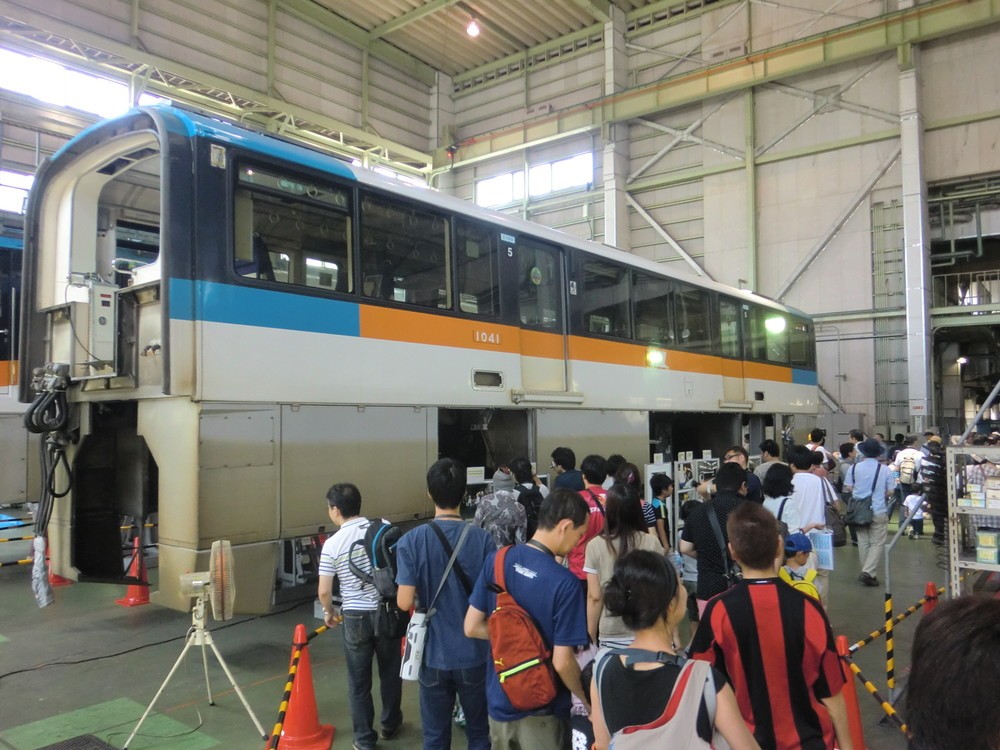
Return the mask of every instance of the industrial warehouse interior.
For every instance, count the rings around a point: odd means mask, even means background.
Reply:
[[[0,749],[51,750],[122,748],[605,748],[630,732],[687,731],[706,747],[713,733],[736,747],[894,749],[996,746],[989,678],[1000,657],[1000,170],[1000,4],[995,0],[224,0],[194,3],[0,0],[0,648]],[[543,646],[538,661],[555,697],[521,708],[518,677],[504,672],[494,551],[512,544],[506,578]],[[698,711],[667,715],[687,683],[666,689],[616,650],[632,639],[668,675],[711,662]],[[653,626],[627,624],[660,593],[617,607],[615,589],[651,548],[667,600]],[[778,557],[762,569],[747,558],[751,504],[762,504]],[[559,564],[530,570],[519,556],[544,553]]]

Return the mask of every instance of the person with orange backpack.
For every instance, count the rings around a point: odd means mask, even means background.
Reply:
[[[526,543],[504,547],[488,558],[473,588],[464,625],[465,636],[490,641],[486,689],[492,747],[496,750],[523,748],[571,750],[570,714],[571,692],[587,704],[589,700],[583,688],[575,649],[588,643],[584,598],[578,579],[560,562],[585,534],[590,508],[577,492],[562,488],[553,490],[540,507],[537,533]]]

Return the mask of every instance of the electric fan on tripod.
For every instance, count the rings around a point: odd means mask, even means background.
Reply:
[[[207,645],[211,649],[259,733],[265,741],[268,737],[233,677],[227,665],[215,644],[211,632],[205,629],[206,609],[206,598],[210,601],[214,620],[220,621],[232,619],[235,594],[230,541],[220,540],[212,543],[209,572],[186,573],[180,576],[181,592],[196,599],[192,609],[192,625],[188,633],[185,645],[167,676],[123,746],[123,750],[127,749],[192,646],[200,646],[201,650],[209,705],[214,705],[208,671]]]

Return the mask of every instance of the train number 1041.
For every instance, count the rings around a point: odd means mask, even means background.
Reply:
[[[481,343],[486,344],[497,345],[501,345],[501,333],[478,330],[474,331],[474,339],[476,343]]]

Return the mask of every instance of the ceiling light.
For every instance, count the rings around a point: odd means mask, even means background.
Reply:
[[[968,358],[964,356],[961,356],[957,358],[956,363],[960,365],[964,365],[968,363]]]
[[[469,36],[474,38],[478,36],[480,32],[480,28],[475,18],[472,18],[467,27],[466,26],[466,31]]]

